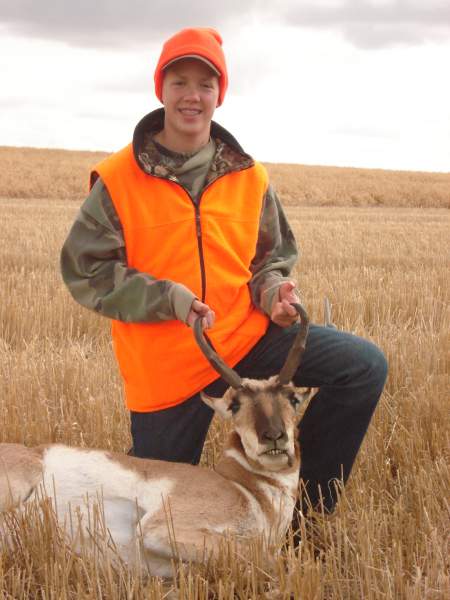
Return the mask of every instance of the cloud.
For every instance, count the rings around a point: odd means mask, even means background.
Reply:
[[[226,26],[229,21],[250,13],[258,6],[258,0],[247,0],[244,6],[241,0],[229,0],[221,6],[207,0],[115,0],[31,0],[0,0],[0,22],[6,25],[9,31],[30,36],[67,43],[71,45],[89,47],[128,47],[145,43],[150,44],[155,43],[159,45],[167,36],[184,27],[195,26],[206,26],[219,27]]]
[[[126,121],[127,123],[129,117],[126,115],[111,111],[106,111],[103,109],[97,109],[99,110],[74,111],[73,116],[77,118],[91,120],[95,121],[96,123],[100,120],[109,122],[114,121]]]
[[[284,4],[284,17],[290,25],[322,29],[331,29],[339,32],[354,46],[362,48],[378,48],[399,45],[417,45],[428,41],[448,39],[450,31],[450,3],[446,0],[367,0],[345,0],[337,2],[304,3],[306,2],[294,3],[287,0]]]
[[[388,129],[384,127],[373,127],[362,124],[349,124],[338,127],[332,127],[329,129],[329,133],[339,136],[346,136],[366,138],[369,139],[394,140],[399,137],[399,132],[392,129]]]
[[[301,28],[306,27],[316,30],[327,29],[338,33],[356,47],[370,49],[402,44],[411,45],[447,38],[450,32],[450,3],[446,0],[313,0],[229,0],[219,3],[208,0],[95,0],[0,0],[0,21],[10,32],[90,48],[128,48],[142,44],[159,46],[168,35],[184,27],[193,26],[213,26],[228,34],[238,34],[242,27],[253,21],[266,24],[277,23]]]
[[[152,73],[151,66],[146,65],[146,68],[133,69],[127,73],[123,74],[120,78],[111,78],[99,79],[92,84],[92,89],[100,92],[111,93],[142,94],[148,94],[149,90],[153,87]]]
[[[15,109],[40,110],[52,109],[59,106],[58,101],[53,98],[38,98],[35,96],[11,95],[6,95],[4,96],[0,96],[0,108],[3,110]]]
[[[20,96],[0,96],[0,109],[13,109],[25,107],[32,105],[32,101],[30,99]]]

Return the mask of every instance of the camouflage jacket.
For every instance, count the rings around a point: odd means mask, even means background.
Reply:
[[[62,249],[61,258],[61,268],[63,279],[74,299],[82,305],[107,317],[127,322],[154,322],[175,319],[185,322],[195,295],[181,283],[163,279],[157,279],[149,273],[140,272],[127,266],[127,254],[122,227],[113,203],[106,187],[99,177],[95,182],[89,195],[81,207]],[[269,185],[263,204],[256,253],[250,266],[252,277],[249,283],[252,299],[255,305],[269,315],[280,284],[287,279],[291,270],[297,259],[297,250],[294,237],[275,192]],[[135,129],[133,140],[133,150],[137,162],[146,173],[179,182],[171,167],[171,160],[160,151],[150,136],[163,128],[164,109],[158,109],[143,118]],[[210,133],[217,147],[205,179],[204,186],[232,171],[245,169],[253,164],[253,159],[245,153],[232,135],[213,120]]]

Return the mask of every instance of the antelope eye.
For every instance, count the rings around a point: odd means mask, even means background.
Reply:
[[[300,402],[300,401],[296,394],[294,393],[292,393],[288,398],[291,404],[294,408],[296,408]]]
[[[241,405],[238,399],[234,398],[229,407],[229,410],[231,410],[232,414],[236,414],[240,408]]]

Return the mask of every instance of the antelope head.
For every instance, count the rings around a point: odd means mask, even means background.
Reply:
[[[293,304],[300,316],[300,324],[299,331],[290,350],[284,365],[279,374],[264,380],[242,378],[221,359],[205,338],[200,318],[195,322],[194,331],[197,342],[206,357],[230,387],[221,398],[213,398],[202,392],[202,399],[222,417],[232,419],[235,431],[239,436],[247,458],[254,467],[275,471],[280,471],[292,466],[296,458],[296,428],[300,405],[310,392],[303,394],[297,391],[292,382],[293,377],[300,364],[308,333],[309,321],[305,311],[301,305]]]

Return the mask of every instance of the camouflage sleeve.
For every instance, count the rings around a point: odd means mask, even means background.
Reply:
[[[278,295],[278,290],[283,281],[290,281],[289,275],[298,258],[298,252],[294,235],[285,215],[280,202],[273,188],[269,185],[268,189],[265,195],[255,256],[250,266],[252,277],[249,284],[254,304],[270,317],[273,302]]]
[[[97,179],[88,197],[82,206],[63,246],[61,254],[61,270],[63,279],[74,299],[82,305],[104,316],[126,322],[155,322],[177,318],[185,323],[193,300],[197,297],[182,284],[167,280],[157,279],[151,275],[128,267],[123,233],[120,221],[108,192],[101,179]]]

